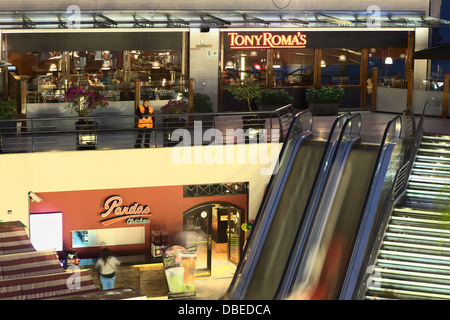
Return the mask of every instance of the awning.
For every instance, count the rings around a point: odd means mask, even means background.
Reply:
[[[418,51],[414,53],[414,59],[422,59],[443,60],[450,60],[450,43],[446,44],[440,45],[437,46]]]

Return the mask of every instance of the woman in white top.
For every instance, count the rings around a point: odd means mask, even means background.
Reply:
[[[116,267],[121,264],[118,259],[111,255],[109,249],[103,248],[101,252],[101,256],[97,262],[94,268],[99,268],[100,272],[100,278],[102,285],[103,290],[114,289],[115,275]]]

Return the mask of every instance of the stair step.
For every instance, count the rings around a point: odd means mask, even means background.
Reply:
[[[439,155],[439,157],[448,158],[448,157],[450,154],[450,150],[449,150],[442,148],[437,148],[437,149],[426,147],[419,147],[418,153],[422,155],[426,155],[430,154]]]
[[[442,275],[450,275],[450,265],[446,266],[441,264],[433,264],[426,262],[425,263],[405,261],[401,261],[386,259],[377,259],[376,265],[383,268],[388,268],[392,269],[408,271],[421,272],[434,273]]]
[[[447,200],[450,201],[450,192],[443,191],[439,190],[438,191],[424,190],[419,190],[409,189],[409,187],[406,191],[407,196],[411,197],[415,197],[433,199]]]
[[[450,191],[449,186],[445,184],[421,182],[417,182],[416,180],[410,180],[408,183],[408,188],[415,189],[425,190],[440,191],[445,191],[449,190],[450,193]]]
[[[413,169],[412,167],[412,175],[422,176],[441,177],[446,177],[448,182],[449,180],[450,182],[450,169],[446,171],[445,170],[418,168],[414,167]]]
[[[437,255],[448,256],[450,259],[450,248],[442,245],[434,245],[420,244],[408,242],[399,242],[386,240],[382,242],[382,249],[385,250],[401,251],[407,253],[429,254],[433,255]]]
[[[422,141],[435,141],[450,142],[450,136],[448,135],[432,135],[426,134],[422,136]]]
[[[441,156],[435,156],[423,154],[418,154],[416,157],[416,161],[435,162],[433,163],[443,164],[450,163],[450,158]]]
[[[450,238],[450,230],[445,229],[430,228],[413,226],[401,225],[389,225],[387,230],[388,232],[399,233],[407,233],[408,235],[415,236],[422,236],[434,238],[438,237],[443,239]]]
[[[428,272],[409,271],[403,270],[384,268],[374,268],[374,275],[379,276],[385,279],[390,279],[411,281],[431,283],[445,285],[450,286],[450,275],[445,275],[436,273]]]
[[[392,289],[385,288],[369,287],[369,291],[366,295],[366,299],[371,300],[403,299],[407,300],[416,299],[423,300],[427,299],[438,300],[445,300],[450,299],[450,295],[446,294],[430,293],[417,291]]]
[[[439,164],[434,162],[430,162],[416,161],[414,164],[414,168],[435,169],[441,170],[445,171],[450,172],[450,164],[445,164],[443,163]]]
[[[373,286],[369,285],[369,291],[373,288],[382,288],[408,291],[419,292],[427,294],[441,294],[446,295],[450,300],[450,285],[442,284],[435,284],[426,282],[416,281],[401,280],[395,279],[376,277],[373,276],[370,281],[376,285]]]
[[[379,253],[379,259],[390,259],[400,261],[417,262],[422,263],[441,264],[450,266],[450,256],[443,256],[436,254],[429,254],[409,252],[390,250],[381,249]]]
[[[450,238],[433,236],[426,236],[422,235],[408,234],[396,232],[388,227],[388,232],[386,232],[384,239],[387,241],[392,241],[409,243],[413,244],[436,245],[450,245]],[[404,232],[406,230],[401,230],[402,231]]]

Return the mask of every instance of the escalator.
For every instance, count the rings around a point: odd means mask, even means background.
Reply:
[[[326,144],[313,139],[291,140],[280,155],[280,170],[272,179],[255,222],[255,228],[252,232],[234,277],[224,299],[270,299],[315,298],[311,296],[297,296],[297,292],[329,292],[319,298],[331,299],[337,296],[345,274],[345,265],[351,254],[351,244],[354,240],[362,210],[370,203],[365,196],[372,188],[376,177],[380,176],[380,162],[389,162],[390,153],[386,158],[381,156],[380,145],[362,143],[360,137],[361,119],[359,115],[343,114],[334,123]],[[298,284],[309,284],[308,288],[299,288]],[[339,272],[335,269],[337,261],[341,267]],[[338,276],[331,279],[331,273]],[[338,259],[330,263],[330,259]],[[323,290],[325,282],[328,286]]]
[[[395,205],[378,249],[376,255],[370,275],[364,281],[361,299],[373,300],[378,299],[450,299],[450,222],[449,218],[450,188],[450,136],[440,136],[427,134],[423,136],[412,168],[405,193]]]

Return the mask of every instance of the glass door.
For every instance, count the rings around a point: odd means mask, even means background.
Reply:
[[[228,226],[227,230],[228,254],[227,259],[231,264],[236,265],[239,263],[241,252],[241,242],[242,238],[241,225],[241,212],[237,209],[233,207],[228,207]]]
[[[184,215],[184,237],[182,245],[186,248],[196,247],[197,256],[196,261],[196,276],[211,276],[211,260],[212,238],[211,229],[212,231],[212,217],[211,206],[205,206]]]

